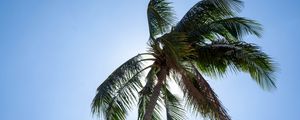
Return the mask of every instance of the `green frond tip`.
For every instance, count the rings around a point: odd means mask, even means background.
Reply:
[[[239,0],[203,0],[204,2],[208,2],[213,4],[219,8],[221,8],[226,11],[231,12],[231,11],[235,11],[239,12],[240,11],[242,6],[243,6],[243,2]]]
[[[235,16],[238,11],[240,11],[240,9],[243,4],[244,3],[238,0],[202,0],[195,4],[184,16],[178,23],[175,28],[175,31],[185,32],[189,32],[194,30],[193,29],[197,28],[198,25],[202,25],[208,22],[211,22],[216,20]]]
[[[155,38],[157,35],[161,35],[169,31],[175,19],[175,17],[172,8],[170,5],[171,3],[166,0],[150,0],[147,11],[148,21],[150,36],[151,38]]]

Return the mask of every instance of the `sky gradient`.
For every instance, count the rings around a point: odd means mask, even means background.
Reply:
[[[115,1],[84,0],[0,0],[0,83],[0,120],[97,120],[91,115],[90,104],[100,83],[116,68],[128,59],[137,54],[147,50],[148,30],[146,15],[147,0],[123,0]],[[263,25],[264,31],[263,37],[259,39],[250,37],[244,40],[257,44],[276,61],[278,68],[276,74],[278,88],[270,92],[262,90],[247,74],[239,73],[233,73],[221,79],[208,78],[219,97],[227,109],[233,120],[300,120],[300,86],[299,74],[300,60],[299,36],[300,20],[299,8],[300,2],[296,0],[273,1],[259,0],[245,0],[245,6],[240,16],[257,20]],[[195,4],[198,0],[172,0],[179,21],[187,10]],[[135,118],[136,114],[130,114],[130,119]]]

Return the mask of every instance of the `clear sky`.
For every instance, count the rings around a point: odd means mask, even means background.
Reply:
[[[93,120],[90,110],[90,104],[94,96],[97,87],[114,69],[131,57],[146,50],[146,44],[149,35],[146,19],[146,9],[148,0],[62,0],[0,0],[0,113],[0,120]],[[222,79],[216,80],[208,78],[230,114],[234,120],[300,120],[300,86],[299,72],[300,62],[300,47],[299,31],[300,25],[300,2],[296,0],[246,0],[244,9],[240,15],[257,20],[264,25],[264,36],[260,39],[252,38],[246,41],[256,43],[278,63],[277,82],[279,88],[271,92],[263,91],[247,74],[233,73]],[[183,15],[197,0],[172,0],[179,20]],[[135,112],[130,116],[136,116]]]

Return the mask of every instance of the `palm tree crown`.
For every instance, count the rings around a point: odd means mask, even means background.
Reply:
[[[138,105],[138,119],[149,120],[159,120],[164,116],[169,120],[182,120],[186,119],[184,106],[195,113],[207,118],[218,120],[230,120],[230,117],[214,92],[204,77],[204,76],[222,76],[229,70],[246,72],[264,89],[268,89],[275,88],[274,77],[273,79],[274,66],[270,57],[260,50],[260,48],[254,44],[246,42],[242,40],[245,35],[254,35],[260,38],[262,29],[260,24],[252,20],[236,16],[243,4],[241,0],[202,0],[195,4],[184,16],[177,24],[174,24],[174,16],[172,8],[167,0],[150,0],[147,11],[149,29],[150,35],[148,43],[150,48],[147,53],[139,54],[130,59],[118,68],[98,87],[96,95],[92,103],[92,112],[100,115],[108,120],[125,120],[128,113],[134,105]],[[170,85],[172,82],[177,84],[183,92],[183,96],[179,97],[174,94]]]

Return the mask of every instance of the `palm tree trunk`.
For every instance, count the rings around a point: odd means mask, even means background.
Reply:
[[[153,89],[153,92],[151,97],[150,98],[149,104],[147,106],[144,118],[144,120],[151,120],[152,114],[154,110],[156,104],[159,96],[160,94],[161,88],[163,84],[163,81],[167,80],[166,79],[166,72],[167,72],[165,68],[162,68],[157,74],[158,81],[156,85]]]

